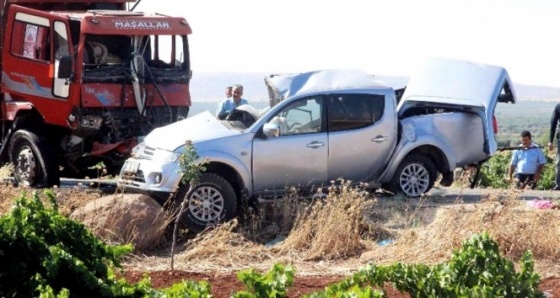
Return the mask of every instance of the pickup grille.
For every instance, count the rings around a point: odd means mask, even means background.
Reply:
[[[152,159],[155,153],[156,149],[151,147],[145,146],[142,152],[140,152],[140,158],[148,159]]]
[[[145,181],[144,176],[142,170],[139,170],[134,173],[124,173],[121,175],[121,179],[127,181],[134,182],[145,183]]]

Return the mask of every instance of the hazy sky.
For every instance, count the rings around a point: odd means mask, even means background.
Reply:
[[[348,0],[344,1],[316,0],[142,0],[136,11],[156,11],[172,15],[184,16],[191,25],[193,33],[189,38],[193,72],[253,72],[266,73],[295,72],[331,68],[358,68],[373,74],[386,75],[410,75],[423,60],[430,57],[444,57],[505,66],[514,82],[537,85],[560,86],[560,0]]]

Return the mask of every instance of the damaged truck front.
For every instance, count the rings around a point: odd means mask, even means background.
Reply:
[[[102,162],[110,174],[117,173],[133,147],[153,129],[187,117],[190,105],[189,82],[191,75],[187,35],[192,32],[185,18],[130,11],[125,8],[135,0],[78,0],[70,2],[59,0],[2,0],[2,34],[0,38],[1,54],[0,65],[2,70],[1,93],[2,119],[0,156],[4,162],[11,162],[14,166],[14,176],[19,183],[39,187],[59,184],[61,174],[67,177],[84,177],[95,173],[95,168]]]

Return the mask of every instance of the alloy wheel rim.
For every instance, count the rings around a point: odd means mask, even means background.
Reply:
[[[422,164],[418,163],[411,163],[404,168],[399,178],[400,186],[403,192],[407,195],[413,197],[419,197],[428,190],[429,183],[430,179],[429,174],[427,170]]]
[[[30,147],[24,147],[18,154],[17,158],[17,162],[15,171],[19,182],[25,185],[32,185],[36,179],[37,167],[36,159]]]
[[[196,189],[192,194],[189,200],[188,207],[191,214],[198,220],[206,222],[216,221],[219,220],[221,214],[224,209],[224,198],[220,192],[220,191],[213,187],[203,186]]]

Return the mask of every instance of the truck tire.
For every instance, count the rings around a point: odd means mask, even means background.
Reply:
[[[17,184],[27,186],[40,188],[41,187],[50,187],[60,184],[60,175],[58,167],[57,158],[52,145],[45,139],[39,137],[36,133],[26,130],[17,130],[10,139],[9,151],[10,159],[14,167],[14,175]]]
[[[189,184],[182,184],[179,189],[175,197],[176,207],[179,208],[183,200],[187,200],[181,216],[180,222],[191,231],[199,232],[215,224],[233,219],[236,215],[237,209],[237,201],[235,191],[228,181],[218,175],[210,173],[203,173],[200,178],[199,182],[188,194]]]
[[[396,171],[391,182],[390,189],[394,194],[403,194],[410,197],[418,197],[427,192],[433,187],[437,175],[437,171],[432,161],[426,156],[418,154],[411,154],[403,159]]]

